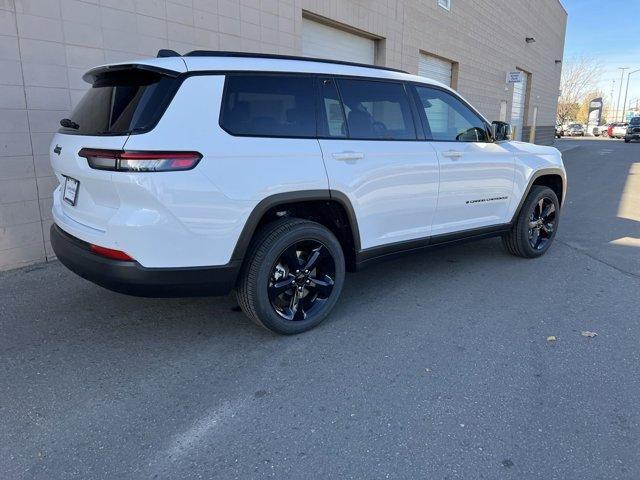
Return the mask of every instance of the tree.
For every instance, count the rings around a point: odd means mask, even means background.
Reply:
[[[589,93],[593,92],[602,75],[602,68],[596,60],[584,57],[578,57],[567,60],[564,64],[561,77],[561,89],[557,112],[558,121],[563,124],[570,120],[576,119],[582,105]]]

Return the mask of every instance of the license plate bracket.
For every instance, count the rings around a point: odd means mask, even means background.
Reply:
[[[79,181],[71,177],[65,177],[64,187],[63,194],[63,200],[67,203],[72,206],[76,205],[77,201],[79,186]]]

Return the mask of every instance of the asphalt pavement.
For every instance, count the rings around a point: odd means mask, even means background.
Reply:
[[[618,141],[560,140],[569,176],[569,193],[556,243],[542,259],[526,260],[508,256],[496,239],[409,256],[348,275],[342,297],[331,317],[315,330],[295,337],[279,337],[255,326],[236,310],[233,298],[157,300],[129,297],[113,293],[80,279],[55,262],[0,274],[0,479],[244,479],[263,478],[290,479],[639,479],[640,471],[640,145]],[[595,331],[599,336],[586,339],[581,331]]]

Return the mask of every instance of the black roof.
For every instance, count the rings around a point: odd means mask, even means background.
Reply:
[[[387,67],[351,62],[310,57],[283,55],[245,52],[221,51],[196,50],[183,55],[186,57],[223,57],[246,58],[260,58],[286,60],[305,61],[312,62],[336,64],[343,65],[360,67],[377,69],[402,73],[408,73],[402,70]],[[180,56],[177,52],[169,50],[159,50],[158,57]]]

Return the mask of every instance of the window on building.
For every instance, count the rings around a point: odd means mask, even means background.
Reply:
[[[347,125],[349,138],[358,139],[374,139],[409,140],[417,138],[409,101],[403,85],[399,83],[360,80],[340,79],[338,84],[342,98]]]
[[[486,142],[488,138],[487,127],[484,121],[474,112],[456,97],[445,91],[428,87],[415,87],[424,112],[424,116],[427,132],[433,140],[446,141],[479,142]]]
[[[316,127],[314,101],[315,96],[313,76],[259,75],[230,75],[227,80],[220,125],[232,134],[255,136],[316,137]]]
[[[451,7],[451,0],[438,0],[438,5],[443,8],[449,11],[450,11]]]

